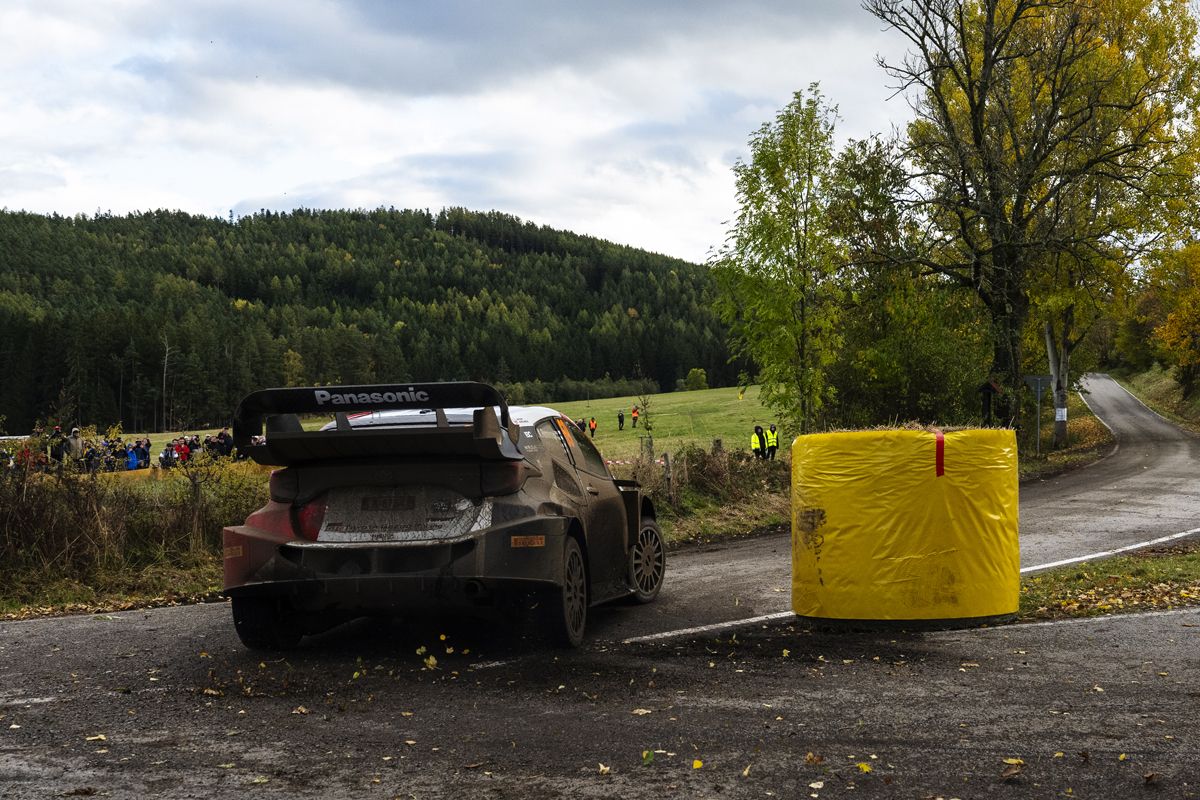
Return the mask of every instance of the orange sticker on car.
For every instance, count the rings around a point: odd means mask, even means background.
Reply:
[[[511,546],[515,548],[545,547],[545,535],[526,535],[524,536],[511,536]]]
[[[225,547],[224,550],[224,559],[228,560],[229,559],[239,558],[243,556],[243,547],[240,545]]]
[[[563,436],[569,446],[573,446],[574,442],[570,427],[564,419],[556,417],[555,422],[560,432]]]

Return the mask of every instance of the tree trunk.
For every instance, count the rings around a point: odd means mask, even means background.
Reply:
[[[1069,366],[1070,352],[1067,326],[1064,322],[1064,334],[1061,342],[1056,341],[1053,323],[1047,320],[1044,324],[1044,334],[1051,380],[1055,414],[1053,446],[1056,450],[1067,445],[1067,402],[1069,382]]]
[[[992,374],[1001,381],[1004,394],[995,399],[994,413],[998,422],[1005,427],[1019,427],[1019,410],[1018,397],[1022,379],[1020,369],[1020,332],[1021,320],[1010,310],[1012,305],[1002,304],[1000,308],[992,307],[993,339],[993,351]]]

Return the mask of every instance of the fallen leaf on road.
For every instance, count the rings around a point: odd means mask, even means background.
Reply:
[[[1118,757],[1118,761],[1123,761],[1127,760],[1127,754],[1123,753],[1120,753]]]
[[[643,750],[641,754],[643,766],[648,766],[653,763],[655,755],[653,751],[649,750]]]
[[[270,778],[266,776],[256,776],[248,783],[255,784],[265,784],[269,782]]]
[[[1002,780],[1009,781],[1013,780],[1021,774],[1023,770],[1023,766],[1014,764],[1006,767],[1002,772],[1000,776]]]
[[[1059,751],[1054,753],[1054,758],[1059,759],[1064,758],[1064,753],[1061,751]]]
[[[635,708],[631,713],[639,716],[651,714],[653,712],[649,709],[641,708]]]
[[[1147,785],[1153,785],[1158,784],[1161,780],[1161,774],[1156,772],[1150,772],[1143,775],[1143,779]]]
[[[293,709],[291,713],[295,715],[306,715],[310,713],[308,709],[305,706],[301,705]]]
[[[751,770],[751,765],[747,765],[742,771],[742,775],[744,778],[748,778]]]
[[[598,768],[599,774],[604,775],[608,775],[611,771],[610,767],[602,763],[598,763]]]
[[[692,763],[693,769],[699,769],[703,767],[703,762],[699,759],[694,759]]]
[[[226,763],[222,764],[218,764],[217,767],[223,769],[231,769],[235,767],[235,764],[231,763]]]
[[[202,694],[209,696],[219,697],[223,696],[223,691],[209,687],[203,688]]]
[[[101,733],[91,736],[86,737],[86,741],[108,741],[105,735]]]
[[[872,772],[872,768],[871,765],[865,762],[858,762],[856,765],[861,774],[866,774]]]
[[[807,752],[805,758],[805,763],[809,765],[815,765],[820,764],[825,761],[824,756],[816,755],[812,752]]]
[[[1023,766],[1025,762],[1019,758],[1005,758],[1001,760],[1008,765]]]
[[[824,781],[815,781],[809,784],[809,788],[816,789],[818,790],[824,788]]]

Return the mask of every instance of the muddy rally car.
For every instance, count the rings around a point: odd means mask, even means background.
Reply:
[[[411,385],[339,386],[263,390],[247,396],[237,409],[233,431],[237,448],[261,464],[280,467],[270,477],[270,501],[239,525],[223,529],[225,594],[231,598],[236,633],[247,647],[274,649],[295,646],[302,637],[364,614],[473,612],[535,622],[536,628],[570,647],[581,644],[590,606],[623,598],[646,604],[658,595],[665,573],[665,552],[652,504],[635,481],[614,480],[597,450],[568,418],[545,407],[509,407],[498,390],[481,383],[435,383]]]

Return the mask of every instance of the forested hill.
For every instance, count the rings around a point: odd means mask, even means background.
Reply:
[[[286,385],[468,379],[507,382],[649,378],[668,390],[693,367],[704,368],[714,385],[733,382],[723,329],[710,310],[714,287],[705,267],[608,242],[536,226],[496,212],[382,210],[266,212],[233,222],[175,212],[72,218],[0,211],[0,413],[10,431],[23,431],[53,412],[97,425],[122,421],[127,430],[159,427],[165,405],[168,427],[183,428],[226,420],[240,397],[259,387]]]

